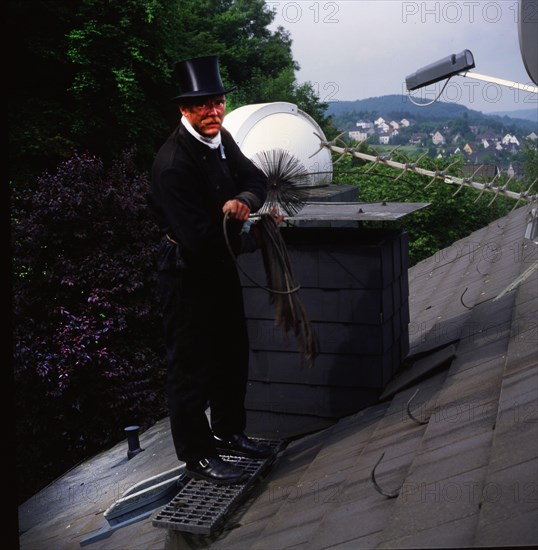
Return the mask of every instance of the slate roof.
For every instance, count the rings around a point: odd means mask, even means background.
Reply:
[[[538,246],[524,237],[531,206],[524,206],[409,269],[410,353],[404,369],[386,386],[379,403],[343,419],[329,428],[289,443],[266,479],[222,531],[207,539],[154,528],[148,518],[124,527],[85,547],[124,550],[164,548],[275,549],[416,548],[538,545],[538,347],[536,315],[538,308]],[[103,513],[124,490],[136,482],[177,466],[170,440],[168,423],[165,419],[140,436],[144,451],[127,462],[125,442],[72,470],[19,508],[21,549],[58,550],[80,548],[80,540],[107,526]],[[384,492],[399,495],[389,499],[374,488],[371,474],[376,463],[375,479]],[[420,423],[410,419],[407,409]]]

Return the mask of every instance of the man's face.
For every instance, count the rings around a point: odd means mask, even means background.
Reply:
[[[225,114],[226,106],[226,100],[224,95],[216,95],[218,96],[203,97],[188,105],[180,107],[181,114],[187,119],[195,130],[204,137],[212,138],[218,134],[221,128]]]

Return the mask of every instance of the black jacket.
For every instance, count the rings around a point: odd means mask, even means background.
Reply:
[[[179,243],[179,249],[187,264],[205,263],[210,259],[230,257],[224,237],[222,208],[225,202],[234,198],[244,202],[253,213],[262,206],[267,194],[267,177],[241,151],[228,131],[221,129],[222,145],[219,149],[211,149],[194,138],[181,123],[157,153],[152,170],[152,185],[148,198],[162,232]],[[239,236],[243,223],[234,221],[227,223],[228,233],[234,251],[238,253],[241,245]]]

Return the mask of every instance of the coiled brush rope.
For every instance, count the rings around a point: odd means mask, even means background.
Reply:
[[[256,286],[270,293],[270,300],[275,308],[275,323],[286,335],[291,331],[299,343],[300,352],[302,357],[313,364],[319,350],[318,340],[299,295],[300,286],[295,282],[287,250],[274,217],[269,214],[262,214],[256,223],[256,227],[261,245],[261,250],[267,281],[267,285],[260,284],[247,274],[238,262],[229,242],[226,226],[229,215],[228,212],[224,218],[224,235],[229,250],[239,270]]]
[[[275,325],[282,329],[286,335],[291,331],[298,341],[302,357],[312,365],[319,351],[319,342],[299,296],[300,285],[295,282],[287,249],[272,211],[282,210],[291,215],[299,211],[306,196],[305,188],[299,188],[307,181],[308,173],[298,159],[287,151],[279,149],[259,153],[255,162],[268,178],[268,193],[266,201],[259,211],[260,216],[252,230],[257,231],[268,285],[262,285],[252,279],[239,265],[229,242],[226,225],[230,214],[225,214],[223,222],[224,235],[229,250],[238,268],[252,283],[270,293],[270,299],[275,308]]]

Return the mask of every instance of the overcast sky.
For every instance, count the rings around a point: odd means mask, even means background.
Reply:
[[[349,0],[327,1],[302,0],[298,1],[265,1],[276,16],[272,28],[281,25],[291,33],[293,57],[301,67],[297,74],[298,82],[311,82],[322,101],[349,100],[362,99],[390,94],[406,94],[405,77],[423,66],[466,49],[472,52],[476,66],[471,72],[524,84],[532,84],[522,61],[518,37],[519,0],[465,0],[451,1]],[[443,101],[458,103],[482,112],[490,112],[537,108],[538,96],[506,87],[459,76],[451,79],[442,96]],[[442,82],[412,93],[414,98],[433,99],[441,90]]]

